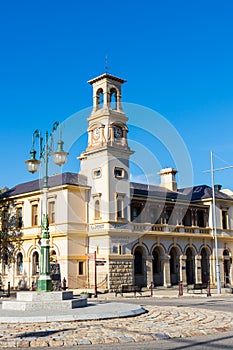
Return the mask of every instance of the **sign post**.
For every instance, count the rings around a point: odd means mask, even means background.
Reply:
[[[97,266],[104,266],[106,262],[106,260],[102,258],[96,258],[96,251],[93,252],[95,253],[89,253],[85,255],[88,257],[88,260],[94,261],[94,297],[97,298]]]
[[[96,251],[94,251],[94,297],[97,298],[97,272],[96,257]]]

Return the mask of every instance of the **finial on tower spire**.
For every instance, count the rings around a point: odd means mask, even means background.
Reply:
[[[108,57],[106,54],[105,61],[105,72],[108,73]]]

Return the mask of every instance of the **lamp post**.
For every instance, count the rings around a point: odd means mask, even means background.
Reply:
[[[220,268],[218,256],[218,242],[217,229],[216,210],[215,188],[214,183],[215,183],[214,176],[215,171],[220,171],[228,169],[233,168],[233,166],[230,165],[230,166],[219,168],[214,168],[213,153],[211,150],[211,170],[204,171],[207,172],[211,172],[212,188],[213,209],[212,211],[213,217],[213,229],[214,233],[215,249],[216,266],[216,270],[217,290],[219,295],[221,292],[221,287],[220,272]]]
[[[59,122],[57,120],[53,125],[49,140],[48,131],[46,131],[44,143],[40,130],[35,130],[33,134],[32,144],[32,148],[30,152],[31,158],[25,161],[27,165],[27,170],[32,173],[34,173],[38,171],[40,167],[41,161],[36,159],[35,142],[37,137],[39,140],[39,149],[40,159],[42,159],[44,163],[44,171],[42,191],[43,194],[42,199],[42,207],[41,230],[41,247],[40,270],[40,276],[38,280],[38,290],[41,291],[48,292],[52,290],[52,283],[50,275],[50,240],[49,225],[47,205],[47,196],[49,188],[48,181],[48,166],[49,156],[53,154],[53,162],[60,166],[65,164],[67,157],[68,153],[63,151],[63,145],[64,143],[61,138],[61,130],[60,133],[60,137],[58,143],[57,151],[54,152],[54,133],[59,126]]]
[[[217,288],[218,294],[221,294],[221,286],[220,273],[220,269],[218,255],[218,242],[217,231],[216,224],[217,226],[216,219],[216,203],[215,196],[214,177],[214,166],[213,157],[213,153],[211,150],[211,171],[212,189],[213,208],[212,210],[213,216],[214,240],[215,242],[215,248],[216,270]]]

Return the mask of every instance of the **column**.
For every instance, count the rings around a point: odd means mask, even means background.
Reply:
[[[104,128],[106,127],[102,126],[100,128],[100,139],[103,145],[103,143],[107,141],[106,140],[104,133]]]
[[[199,255],[195,255],[195,283],[202,283],[202,279],[201,266],[201,258],[203,258]]]
[[[213,285],[215,284],[215,260],[212,254],[210,257],[209,255],[209,274],[210,284]]]
[[[183,283],[183,285],[187,285],[186,267],[186,259],[187,259],[186,255],[181,255],[180,258],[180,281],[184,282]]]
[[[147,282],[147,286],[149,286],[152,281],[153,283],[153,268],[152,264],[153,258],[152,256],[148,256],[146,259],[146,274]]]
[[[165,287],[169,287],[171,286],[170,271],[170,255],[166,254],[165,253],[163,260],[163,283]]]
[[[219,267],[220,271],[220,278],[221,286],[225,284],[225,280],[224,267],[224,258],[222,256],[218,256]]]
[[[128,145],[127,140],[127,130],[123,128],[123,132],[122,143],[123,146],[127,146]]]

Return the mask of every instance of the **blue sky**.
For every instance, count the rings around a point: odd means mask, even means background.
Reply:
[[[233,4],[232,0],[212,1],[163,0],[125,1],[110,2],[105,0],[97,1],[52,0],[48,1],[8,1],[0,3],[0,41],[1,45],[0,66],[0,108],[1,126],[0,130],[1,162],[0,187],[6,186],[10,187],[18,183],[35,179],[36,175],[27,174],[24,162],[29,156],[31,145],[31,135],[35,129],[49,130],[55,120],[64,121],[75,113],[92,105],[92,90],[86,81],[105,72],[105,57],[108,56],[109,73],[126,79],[123,89],[123,100],[128,103],[132,103],[147,107],[160,113],[178,131],[186,146],[191,158],[194,174],[194,184],[211,184],[210,175],[202,172],[210,167],[210,150],[216,154],[215,167],[222,167],[233,164],[232,154],[233,144],[232,130],[233,102]],[[75,143],[70,152],[68,163],[64,168],[65,171],[78,171],[77,157],[85,145],[84,140]],[[216,182],[233,189],[233,170],[216,172]],[[162,167],[173,166],[171,159],[156,145],[154,152]],[[85,125],[85,120],[77,124],[77,134]],[[186,178],[185,185],[192,185],[191,180]],[[129,122],[134,125],[133,115]],[[157,127],[152,118],[153,129]],[[137,170],[133,168],[137,177]]]

